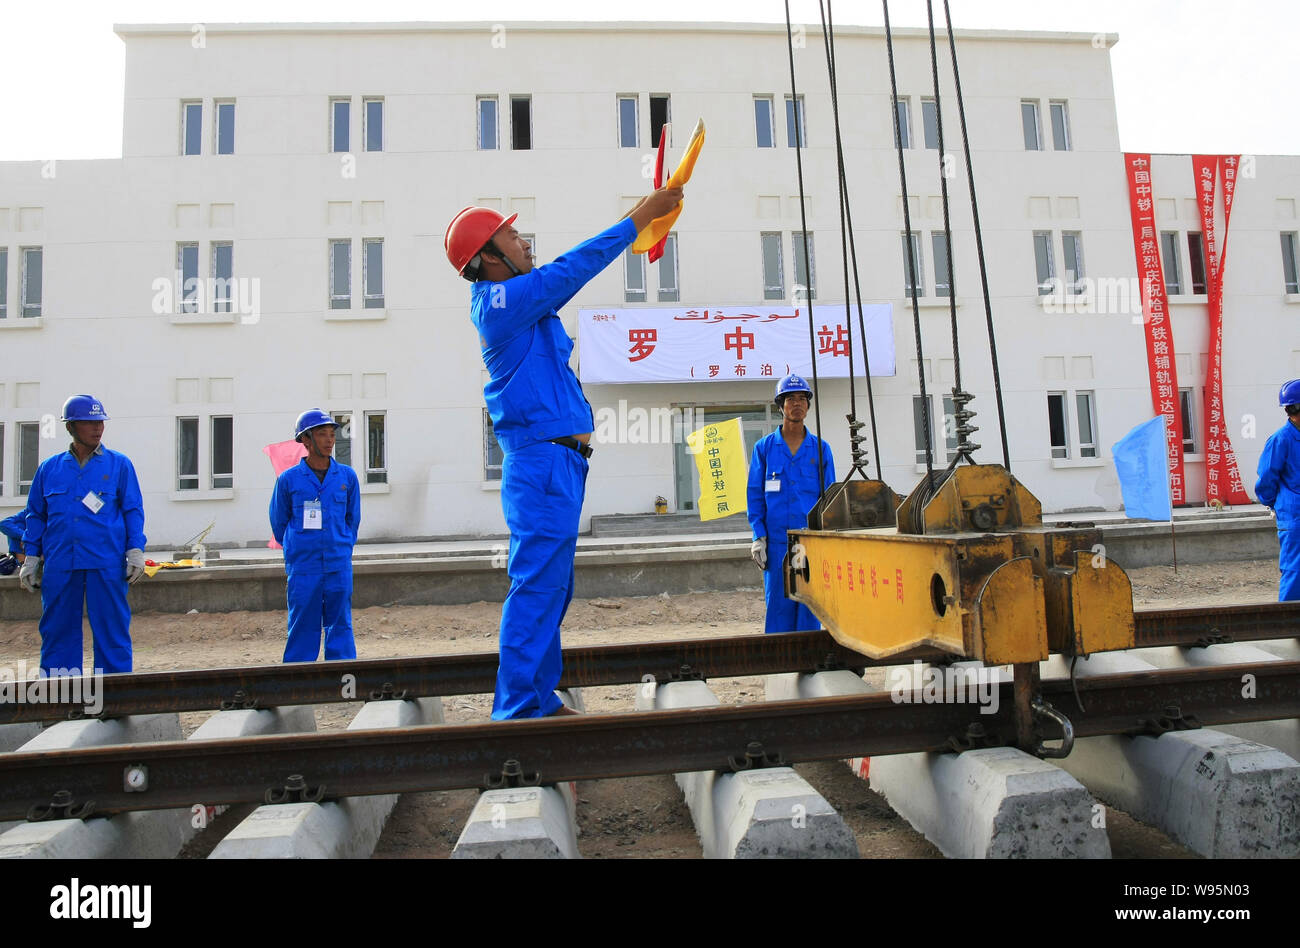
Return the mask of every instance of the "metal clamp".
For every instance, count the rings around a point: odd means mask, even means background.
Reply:
[[[58,819],[86,819],[94,810],[94,801],[88,801],[82,804],[75,803],[71,791],[65,790],[56,791],[48,805],[34,805],[27,811],[27,820],[31,822],[39,822]]]
[[[1072,724],[1064,714],[1054,709],[1050,703],[1036,695],[1031,704],[1032,711],[1035,719],[1045,719],[1055,722],[1060,728],[1062,732],[1062,741],[1060,746],[1056,748],[1050,748],[1040,741],[1035,748],[1034,754],[1041,758],[1065,758],[1071,753],[1074,741],[1074,732]]]
[[[314,788],[308,787],[303,776],[299,774],[295,774],[288,777],[283,788],[268,788],[264,795],[264,802],[273,805],[302,802],[307,803],[319,802],[324,798],[325,790],[324,784]]]
[[[511,758],[505,761],[499,775],[485,774],[483,783],[486,789],[492,790],[528,786],[537,786],[541,784],[541,776],[538,772],[524,773],[519,760]]]
[[[743,757],[734,755],[729,757],[729,766],[731,771],[735,772],[785,766],[785,763],[780,752],[771,753],[764,750],[760,742],[749,742]]]
[[[1212,645],[1231,644],[1234,640],[1232,636],[1221,632],[1216,628],[1206,635],[1201,637],[1195,642],[1193,647],[1202,648],[1207,648]]]
[[[227,699],[221,699],[219,706],[220,710],[226,711],[231,710],[251,710],[257,708],[258,700],[256,697],[250,697],[244,690],[237,690],[231,698]]]
[[[407,689],[397,691],[391,682],[385,682],[378,691],[371,691],[367,700],[370,701],[393,700],[406,700],[409,693]]]
[[[947,743],[952,752],[959,753],[971,750],[1002,746],[1002,742],[997,734],[988,732],[981,722],[971,722],[962,736],[949,736]]]
[[[1172,731],[1200,729],[1202,726],[1194,715],[1183,716],[1179,705],[1168,705],[1164,710],[1164,714],[1158,718],[1141,718],[1137,727],[1127,730],[1125,733],[1131,736],[1143,735],[1156,736]]]
[[[689,664],[682,664],[677,671],[670,674],[668,678],[668,682],[691,681],[696,681],[703,680],[703,676],[701,672],[694,670]]]

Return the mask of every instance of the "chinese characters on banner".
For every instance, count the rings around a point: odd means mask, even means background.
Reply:
[[[1209,376],[1205,392],[1207,501],[1219,501],[1230,504],[1244,504],[1252,502],[1242,485],[1224,414],[1222,375],[1223,331],[1223,280],[1226,263],[1226,244],[1240,156],[1215,156],[1195,155],[1192,160],[1198,205],[1200,209],[1206,256],[1209,312]],[[1215,225],[1216,185],[1221,179],[1224,198],[1224,225],[1221,231]]]
[[[694,456],[699,478],[699,498],[698,507],[701,521],[709,521],[747,511],[748,466],[742,429],[741,419],[738,417],[725,422],[710,424],[688,435],[686,440],[690,453]]]
[[[1183,441],[1174,345],[1154,217],[1154,199],[1152,191],[1150,154],[1126,153],[1124,157],[1128,181],[1134,243],[1141,294],[1153,408],[1156,414],[1165,416],[1166,456],[1168,463],[1170,490],[1173,506],[1186,504],[1182,445]]]
[[[581,309],[578,316],[582,382],[608,383],[775,380],[792,373],[812,378],[807,307],[728,306],[700,308]],[[845,378],[849,374],[849,334],[843,303],[812,306],[818,377]],[[871,376],[893,376],[896,372],[891,304],[863,304]],[[853,306],[852,336],[854,375],[865,375],[857,312]]]

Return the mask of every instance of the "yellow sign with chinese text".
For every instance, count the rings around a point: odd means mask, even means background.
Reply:
[[[694,457],[699,476],[699,495],[698,507],[701,521],[709,521],[747,511],[748,462],[742,429],[741,419],[738,417],[724,422],[709,424],[687,436],[688,449]]]

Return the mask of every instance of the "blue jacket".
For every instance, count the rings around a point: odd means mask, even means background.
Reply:
[[[332,459],[323,481],[310,468],[304,458],[296,465],[282,472],[277,479],[269,507],[270,522],[275,540],[283,545],[286,573],[320,574],[351,568],[352,549],[357,539],[360,521],[360,501],[359,482],[354,469]],[[304,504],[312,501],[320,501],[322,522],[321,529],[303,530]]]
[[[1280,521],[1291,521],[1300,517],[1300,430],[1288,421],[1266,441],[1257,469],[1258,479],[1254,490],[1259,502],[1275,510]]]
[[[478,281],[471,290],[471,318],[479,333],[483,359],[491,378],[483,392],[498,443],[506,453],[537,442],[594,430],[593,413],[568,362],[573,348],[557,312],[589,281],[623,253],[636,239],[636,228],[628,217],[600,234],[580,244],[549,263],[503,282]]]
[[[70,450],[48,458],[38,466],[28,497],[26,523],[23,540],[27,555],[44,557],[46,570],[122,569],[127,549],[143,549],[145,545],[143,499],[133,464],[125,455],[99,446],[82,466]],[[103,505],[94,513],[83,501],[92,492]]]
[[[807,527],[807,514],[818,500],[818,438],[807,430],[796,454],[792,457],[779,428],[756,443],[750,462],[747,495],[748,518],[755,538],[769,536],[769,545],[785,546],[786,530]],[[829,446],[822,442],[823,485],[827,487],[835,482],[834,463]],[[773,479],[780,483],[780,491],[767,491],[766,482]]]

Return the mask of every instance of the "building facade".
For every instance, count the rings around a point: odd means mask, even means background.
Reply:
[[[799,306],[805,284],[818,305],[845,301],[833,116],[820,29],[800,31],[795,51],[798,105],[791,98],[785,28],[728,24],[452,24],[124,26],[126,86],[122,159],[0,164],[0,515],[21,506],[38,461],[67,447],[57,412],[67,394],[93,392],[112,414],[104,443],[133,457],[145,495],[151,545],[176,545],[215,521],[209,543],[263,543],[273,475],[264,446],[289,439],[299,412],[321,406],[345,423],[337,450],[363,483],[362,540],[501,534],[500,461],[480,395],[486,377],[468,312],[469,287],[447,265],[441,242],[447,221],[469,203],[516,212],[542,263],[617,220],[647,188],[660,124],[672,122],[670,165],[699,117],[709,136],[663,260],[628,256],[594,279],[560,314],[576,339],[579,310]],[[1152,412],[1128,200],[1108,57],[1115,36],[964,31],[957,36],[1013,471],[1052,511],[1120,506],[1109,446]],[[955,377],[948,304],[955,289],[963,387],[975,394],[977,461],[1001,462],[983,299],[950,73],[942,50],[940,94],[952,211],[953,275],[947,273],[930,52],[924,31],[895,30],[900,101],[891,102],[883,30],[850,27],[837,31],[838,107],[863,302],[891,304],[896,373],[872,379],[883,479],[906,494],[922,472],[917,360],[908,282],[916,279],[937,465],[953,441],[941,418]],[[1300,374],[1297,268],[1300,159],[1245,155],[1228,243],[1224,347],[1225,413],[1248,489],[1263,441],[1278,424],[1277,385]],[[676,510],[695,509],[695,474],[681,435],[710,420],[741,416],[752,438],[776,426],[772,374],[721,375],[722,380],[584,386],[599,422],[585,515],[649,512],[660,495]],[[1155,156],[1152,175],[1181,392],[1192,433],[1185,436],[1188,502],[1204,501],[1202,401],[1209,338],[1196,185],[1188,156]],[[822,432],[847,471],[849,381],[823,378],[818,390]],[[912,234],[905,228],[893,126],[895,107],[904,146]],[[805,273],[794,139],[800,134],[811,273]],[[857,379],[857,417],[868,421],[864,379]]]

